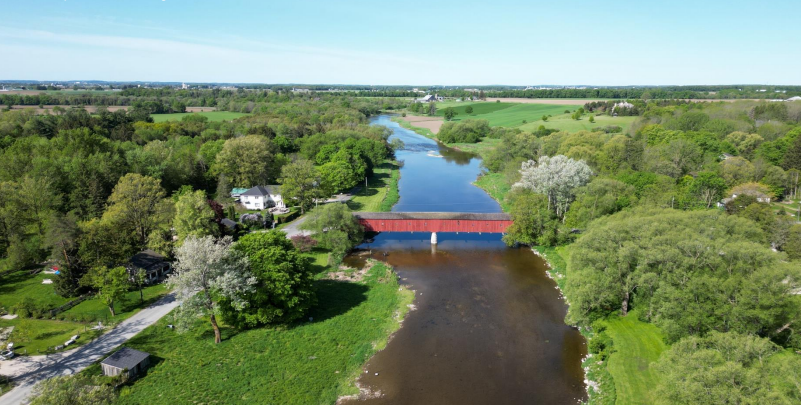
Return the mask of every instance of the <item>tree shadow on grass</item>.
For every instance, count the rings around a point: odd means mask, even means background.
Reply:
[[[315,284],[317,291],[318,304],[309,311],[308,316],[312,318],[314,322],[321,322],[344,314],[367,300],[368,287],[362,284],[333,280],[317,280]]]

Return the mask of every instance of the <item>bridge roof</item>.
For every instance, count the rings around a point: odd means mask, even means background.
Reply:
[[[360,219],[409,220],[462,220],[495,221],[510,221],[511,217],[505,213],[469,213],[447,212],[354,212],[353,215]]]

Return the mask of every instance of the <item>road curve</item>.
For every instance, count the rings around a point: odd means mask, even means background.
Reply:
[[[0,372],[4,375],[11,377],[16,385],[14,389],[0,397],[0,405],[13,405],[22,404],[37,382],[56,376],[73,374],[87,367],[172,311],[178,304],[174,294],[168,294],[150,306],[141,310],[104,335],[89,343],[71,350],[45,356],[21,356],[11,360],[3,362]]]

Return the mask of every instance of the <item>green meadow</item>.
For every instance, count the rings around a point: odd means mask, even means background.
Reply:
[[[313,255],[315,269],[319,271],[316,283],[318,303],[303,320],[290,325],[239,330],[222,325],[223,342],[214,345],[212,332],[207,320],[199,320],[195,328],[183,334],[167,327],[173,321],[167,316],[129,341],[124,345],[151,353],[151,365],[144,376],[121,389],[118,404],[234,403],[305,404],[335,403],[339,396],[358,393],[353,381],[363,372],[362,366],[375,352],[385,347],[390,334],[398,328],[414,297],[414,292],[399,285],[398,278],[388,266],[378,263],[369,270],[362,281],[348,282],[325,279],[324,275],[333,269],[326,267],[326,252],[316,251]],[[101,374],[100,366],[96,364],[84,371],[88,374]]]
[[[616,395],[616,404],[622,405],[633,404],[650,404],[656,401],[652,394],[659,381],[659,375],[650,367],[668,347],[664,342],[659,328],[652,324],[637,320],[636,310],[624,317],[612,316],[606,320],[607,332],[612,339],[615,350],[609,357],[607,368],[614,380]]]
[[[578,106],[548,104],[535,104],[480,102],[470,103],[450,102],[437,103],[437,116],[444,116],[444,110],[449,107],[454,109],[457,114],[452,121],[459,121],[467,119],[484,119],[489,121],[490,126],[497,126],[513,128],[519,128],[524,131],[531,132],[536,131],[542,124],[547,128],[562,131],[575,132],[584,130],[591,131],[607,125],[618,125],[625,132],[637,117],[614,117],[603,115],[595,116],[595,123],[589,123],[590,114],[586,114],[579,120],[572,119],[571,115],[573,111],[577,110]],[[472,113],[466,114],[467,106],[473,107]],[[546,122],[541,119],[546,115],[550,116]]]
[[[185,116],[192,114],[198,114],[207,117],[209,121],[215,122],[216,121],[230,121],[249,114],[244,113],[221,111],[213,111],[209,112],[189,113],[158,114],[151,114],[151,116],[154,120],[154,122],[177,121],[181,120]]]

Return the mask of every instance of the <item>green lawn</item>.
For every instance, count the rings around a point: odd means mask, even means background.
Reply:
[[[498,146],[502,141],[501,139],[496,139],[484,138],[481,142],[475,143],[456,143],[448,144],[448,146],[455,148],[462,151],[469,152],[482,156],[486,153]]]
[[[215,346],[208,320],[199,321],[194,329],[182,335],[166,326],[171,321],[166,317],[129,341],[125,345],[151,353],[151,365],[146,375],[121,390],[118,404],[235,403],[333,404],[340,395],[357,393],[353,381],[362,371],[363,364],[378,350],[384,347],[390,334],[399,327],[402,318],[413,299],[413,292],[399,286],[396,276],[382,263],[372,268],[363,282],[354,283],[321,279],[316,281],[318,304],[308,315],[313,319],[282,327],[268,327],[242,331],[223,326],[223,342]],[[86,373],[100,373],[99,367],[93,365]]]
[[[652,324],[638,320],[636,313],[632,312],[625,317],[613,316],[606,321],[607,327],[606,331],[613,340],[615,351],[609,358],[607,368],[614,380],[617,397],[616,405],[636,404],[652,404],[655,399],[652,395],[654,389],[658,383],[660,377],[650,367],[659,357],[662,352],[667,349],[660,330]]]
[[[129,317],[142,308],[156,301],[168,291],[164,284],[155,284],[157,285],[148,286],[143,289],[144,305],[140,300],[140,294],[138,290],[127,292],[124,302],[115,303],[115,309],[116,315],[112,317],[108,308],[105,304],[98,299],[90,299],[84,301],[64,312],[65,315],[75,317],[85,317],[86,320],[93,319],[101,320],[104,322],[119,322]]]
[[[616,125],[621,127],[624,134],[628,128],[638,117],[615,117],[604,115],[595,116],[595,123],[589,123],[589,115],[583,116],[581,120],[575,120],[571,118],[569,114],[561,114],[550,118],[546,123],[540,119],[533,121],[529,120],[529,123],[519,127],[521,130],[530,132],[535,131],[542,125],[550,129],[556,129],[560,131],[575,132],[583,130],[591,131],[604,126],[612,125]]]
[[[486,192],[500,204],[503,211],[505,212],[509,212],[509,206],[505,199],[506,195],[511,189],[511,184],[508,183],[505,176],[500,173],[487,173],[478,178],[474,183],[477,186]]]
[[[100,335],[100,331],[89,329],[92,325],[69,321],[34,319],[23,319],[19,318],[11,320],[0,319],[0,327],[4,328],[11,326],[15,327],[9,340],[14,343],[16,355],[32,355],[43,354],[49,348],[63,344],[74,335],[80,335],[76,346],[87,343],[95,337]],[[27,333],[22,330],[28,329]],[[27,339],[22,337],[27,335]]]
[[[192,114],[198,114],[209,118],[207,119],[212,122],[219,121],[229,121],[249,114],[244,113],[221,111],[210,111],[212,112],[188,113],[158,114],[151,114],[151,116],[155,122],[174,121],[180,120],[185,116]]]
[[[82,335],[77,344],[84,344],[101,332],[88,330],[98,320],[109,322],[119,322],[129,317],[143,307],[140,303],[139,291],[132,291],[127,294],[125,302],[115,304],[117,315],[112,318],[106,305],[97,299],[88,299],[62,313],[57,315],[57,319],[23,319],[19,317],[12,320],[0,319],[0,328],[15,326],[10,339],[18,349],[17,354],[36,354],[54,346],[61,345],[74,335]],[[52,284],[42,284],[42,280],[57,277],[52,274],[39,273],[33,276],[27,271],[18,271],[3,278],[0,288],[0,302],[8,311],[25,297],[31,298],[43,312],[58,307],[75,298],[64,298],[56,294]],[[145,305],[152,303],[167,291],[163,285],[148,286],[144,291]]]
[[[21,270],[5,276],[0,279],[0,305],[9,311],[16,304],[21,301],[26,297],[32,298],[37,304],[48,309],[59,306],[69,301],[69,299],[61,297],[55,293],[54,289],[52,284],[42,284],[43,279],[54,279],[56,276],[52,274],[46,274],[42,272],[32,276],[28,270]]]
[[[368,187],[360,190],[347,204],[350,209],[354,211],[369,212],[381,212],[390,211],[392,207],[398,200],[398,182],[400,174],[398,167],[395,163],[388,161],[375,169],[373,175],[368,178]]]

